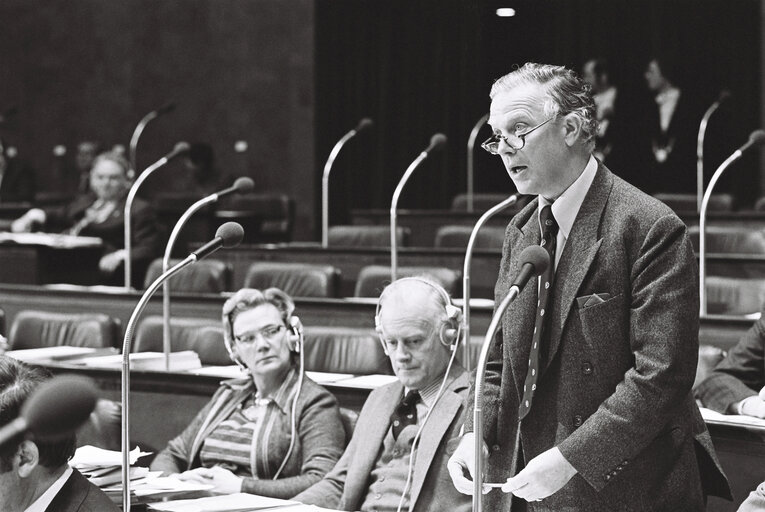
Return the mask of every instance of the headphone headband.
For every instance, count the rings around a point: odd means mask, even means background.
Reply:
[[[439,331],[439,336],[441,343],[454,349],[459,341],[461,330],[462,313],[460,309],[453,304],[450,296],[443,286],[436,282],[426,278],[417,276],[410,276],[408,277],[403,277],[386,286],[377,301],[375,317],[375,328],[380,338],[384,351],[388,356],[387,348],[383,339],[382,326],[380,315],[383,298],[390,287],[397,283],[405,281],[411,281],[423,283],[436,291],[442,299],[447,318],[443,323]]]

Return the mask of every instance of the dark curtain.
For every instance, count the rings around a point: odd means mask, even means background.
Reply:
[[[410,208],[447,208],[453,196],[465,190],[466,142],[473,124],[489,109],[488,90],[495,79],[527,61],[549,62],[579,69],[589,57],[606,57],[612,65],[613,80],[629,98],[630,142],[635,138],[616,172],[628,179],[644,171],[645,155],[640,149],[645,129],[644,113],[653,100],[646,88],[643,73],[651,55],[673,54],[678,62],[678,82],[701,112],[727,87],[733,95],[712,119],[708,128],[705,161],[707,179],[726,156],[747,139],[747,134],[759,124],[760,83],[759,68],[760,8],[758,0],[546,0],[516,0],[511,3],[518,13],[512,18],[498,18],[493,11],[509,2],[316,0],[316,167],[319,174],[334,143],[364,115],[375,119],[375,129],[347,145],[334,166],[331,191],[332,223],[348,222],[351,208],[388,208],[394,187],[410,162],[427,146],[430,136],[440,130],[450,138],[445,152],[430,159],[413,175],[399,205]],[[736,194],[741,205],[751,203],[758,189],[757,159],[753,155],[741,161],[718,186]],[[509,192],[514,189],[499,160],[476,149],[476,192]],[[490,130],[484,126],[477,143],[488,137]]]

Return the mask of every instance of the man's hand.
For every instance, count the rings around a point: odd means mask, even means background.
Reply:
[[[734,406],[734,410],[738,411],[742,415],[765,419],[765,401],[758,396],[752,396],[746,398]]]
[[[241,492],[243,478],[224,468],[217,466],[210,468],[206,468],[202,467],[187,471],[178,475],[178,479],[192,482],[214,486],[214,491],[224,494],[232,494]]]
[[[459,492],[469,495],[473,495],[474,486],[475,464],[475,433],[469,432],[463,436],[457,448],[447,463],[447,467],[454,486]],[[484,470],[488,454],[488,450],[484,444],[483,450],[484,456],[483,460],[484,464]],[[489,492],[492,488],[484,486],[482,490],[483,494]],[[465,471],[468,473],[471,479],[466,478]]]
[[[538,501],[555,493],[565,486],[568,481],[577,473],[576,469],[565,459],[558,448],[554,447],[542,453],[530,461],[523,470],[513,477],[508,479],[506,483],[501,488],[503,492],[510,493],[527,501]]]
[[[105,255],[100,259],[99,264],[99,268],[102,272],[107,273],[112,273],[116,270],[120,263],[124,262],[126,250],[122,249]]]

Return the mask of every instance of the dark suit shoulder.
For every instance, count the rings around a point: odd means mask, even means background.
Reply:
[[[602,169],[609,174],[613,180],[613,186],[608,200],[610,207],[605,209],[605,214],[619,221],[627,221],[632,226],[642,231],[648,229],[661,219],[670,224],[683,225],[682,221],[671,208],[664,203],[640,190],[612,173],[604,165]]]
[[[46,512],[118,512],[120,509],[103,491],[91,483],[78,471],[74,469],[72,474],[51,503],[46,510]]]

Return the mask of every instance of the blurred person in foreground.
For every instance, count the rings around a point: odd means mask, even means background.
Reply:
[[[130,186],[129,165],[123,156],[113,152],[106,152],[96,157],[89,177],[90,191],[77,197],[66,206],[41,209],[35,207],[13,222],[11,229],[15,232],[29,232],[39,226],[45,231],[62,232],[66,234],[102,238],[104,245],[104,253],[98,265],[103,284],[117,285],[124,284],[122,271],[126,254],[124,247],[124,208]],[[158,254],[160,237],[157,227],[153,210],[148,202],[136,197],[133,203],[132,216],[132,260],[134,268],[133,285],[140,287],[143,282],[143,275],[151,260]]]
[[[488,450],[486,482],[504,484],[484,498],[487,510],[506,510],[512,502],[514,511],[696,511],[704,509],[705,494],[730,497],[730,490],[715,455],[711,440],[691,393],[698,356],[698,303],[695,259],[685,225],[669,208],[617,177],[591,155],[597,127],[595,106],[589,87],[571,70],[558,66],[529,63],[497,80],[492,87],[489,123],[495,134],[482,145],[490,153],[499,155],[520,193],[539,196],[513,218],[507,228],[495,299],[497,305],[505,297],[520,268],[519,254],[529,246],[542,244],[550,256],[550,269],[528,284],[504,314],[502,329],[490,348],[483,399],[484,431],[474,434],[472,392],[462,441],[448,464],[456,488],[472,495],[473,483],[465,474],[474,475],[475,435],[481,435]]]
[[[69,467],[67,463],[75,452],[75,435],[71,434],[54,441],[42,441],[29,437],[18,439],[0,448],[0,509],[4,512],[115,512],[120,509],[100,490],[75,469]],[[0,356],[0,425],[6,425],[18,416],[22,405],[38,385],[50,378],[49,372],[41,367],[34,367],[6,356]]]
[[[332,467],[342,453],[345,436],[335,396],[303,374],[299,361],[302,338],[301,327],[293,315],[294,303],[288,295],[275,287],[264,290],[241,289],[224,303],[222,317],[226,347],[233,361],[246,369],[249,375],[245,378],[224,381],[209,403],[200,411],[188,427],[163,450],[151,464],[151,469],[178,475],[180,479],[214,485],[213,492],[226,494],[242,492],[287,499],[321,479]]]
[[[0,203],[4,204],[8,203],[29,202],[34,201],[35,187],[35,175],[33,170],[16,156],[9,146],[0,137]]]
[[[294,498],[301,502],[340,510],[394,512],[398,510],[418,512],[467,511],[471,509],[471,499],[458,493],[451,484],[446,468],[446,459],[457,445],[464,400],[469,386],[467,373],[459,364],[450,364],[451,348],[458,346],[461,319],[459,309],[452,305],[447,292],[439,285],[423,278],[401,278],[385,288],[378,302],[376,325],[385,352],[389,357],[398,381],[372,391],[362,409],[350,443],[339,462],[323,480]],[[413,448],[416,437],[419,443]]]

